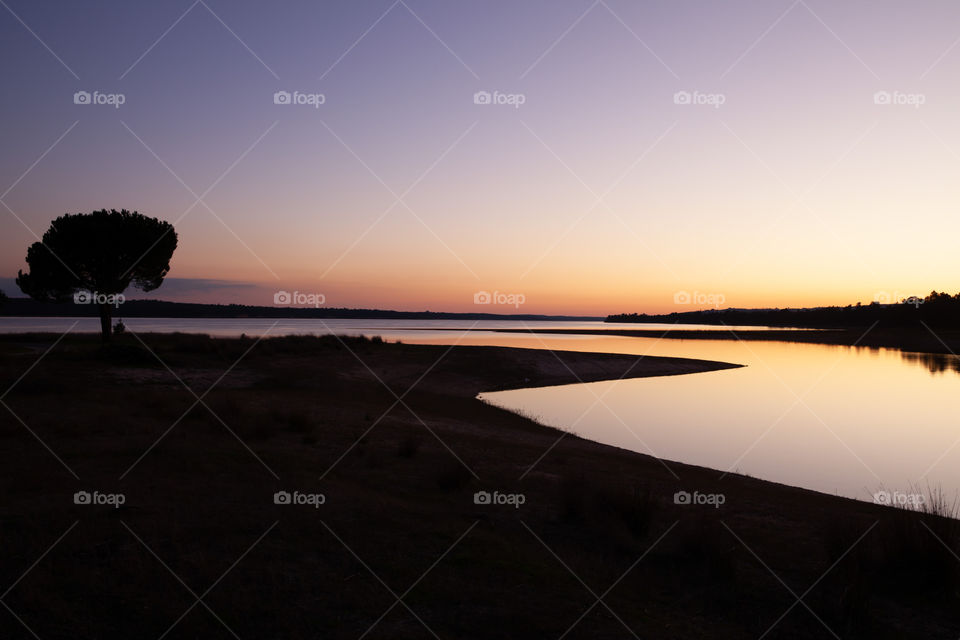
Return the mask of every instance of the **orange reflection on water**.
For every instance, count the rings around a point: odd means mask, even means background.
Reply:
[[[466,336],[461,343],[698,358],[743,364],[745,368],[678,376],[612,381],[480,394],[488,402],[537,417],[543,422],[600,442],[677,461],[743,473],[787,484],[867,499],[880,488],[905,490],[919,486],[941,487],[952,497],[960,488],[960,431],[953,413],[960,377],[930,373],[958,369],[956,359],[872,349],[790,343],[567,336]]]

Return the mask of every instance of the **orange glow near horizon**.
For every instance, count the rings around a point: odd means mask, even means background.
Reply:
[[[622,22],[598,6],[551,48],[551,43],[584,12],[578,3],[466,3],[451,14],[445,3],[423,0],[423,17],[452,49],[443,48],[413,17],[392,11],[355,49],[350,43],[380,14],[360,2],[330,17],[320,5],[263,15],[255,11],[231,16],[240,31],[256,39],[266,66],[211,37],[210,26],[192,19],[181,24],[114,87],[111,83],[141,52],[130,40],[155,40],[158,18],[123,8],[127,21],[99,22],[77,7],[50,16],[37,9],[22,10],[83,72],[79,83],[17,23],[0,23],[8,47],[32,53],[8,84],[9,95],[31,96],[0,105],[4,143],[0,248],[0,276],[7,293],[29,247],[58,214],[124,207],[176,223],[180,241],[169,277],[202,281],[166,286],[150,295],[164,299],[271,305],[274,290],[323,292],[328,306],[507,313],[602,315],[625,312],[662,313],[714,307],[794,307],[838,305],[960,289],[960,225],[953,190],[960,167],[959,49],[954,49],[960,5],[941,1],[910,15],[894,6],[872,7],[869,26],[858,6],[823,3],[817,20],[800,4],[786,12],[765,2],[696,3],[696,11],[628,2],[618,9]],[[74,92],[96,88],[93,78],[104,79],[101,91],[124,91],[123,108],[74,104]],[[274,103],[275,91],[321,91],[326,101],[317,107]],[[473,304],[479,290],[524,296],[523,306]],[[523,105],[477,104],[474,96],[485,91],[524,96]],[[104,50],[89,51],[80,26],[100,35]],[[324,37],[287,38],[308,25],[318,25]],[[637,42],[625,25],[636,25],[656,56]]]

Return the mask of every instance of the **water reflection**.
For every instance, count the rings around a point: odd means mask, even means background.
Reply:
[[[955,360],[862,347],[774,342],[751,342],[602,337],[580,341],[519,337],[501,342],[510,346],[619,352],[709,359],[748,365],[744,368],[682,376],[602,382],[481,394],[487,402],[538,417],[542,421],[604,443],[664,458],[726,471],[736,471],[786,484],[870,500],[879,487],[904,490],[917,486],[941,487],[952,498],[960,488],[960,428],[954,415],[959,381],[954,375],[930,375],[932,368],[946,367],[956,371]]]
[[[936,375],[947,371],[951,371],[960,374],[960,357],[953,354],[939,354],[906,352],[902,352],[902,358],[906,361],[920,366],[924,366],[928,369],[930,373]]]

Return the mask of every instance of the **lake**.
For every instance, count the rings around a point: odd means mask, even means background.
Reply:
[[[124,321],[133,332],[199,332],[222,336],[239,335],[330,333],[376,335],[411,343],[489,345],[697,358],[743,364],[744,368],[680,376],[612,381],[480,394],[484,401],[538,418],[542,422],[600,442],[672,460],[741,473],[786,484],[868,500],[880,489],[907,494],[930,487],[941,488],[951,500],[960,490],[960,422],[955,407],[960,384],[957,358],[850,347],[776,342],[748,342],[565,335],[530,335],[449,329],[552,328],[612,328],[620,326],[600,322],[494,321],[194,319],[128,319]],[[40,331],[63,332],[76,323],[73,331],[98,331],[96,318],[0,318],[0,332]],[[704,328],[691,325],[642,325],[646,328]]]
[[[851,347],[777,342],[748,342],[602,337],[577,343],[545,339],[541,347],[698,358],[744,364],[744,368],[680,376],[613,381],[481,394],[485,401],[538,418],[543,423],[570,430],[586,438],[660,457],[871,501],[876,491],[899,492],[899,497],[932,487],[943,489],[951,500],[960,489],[960,422],[955,409],[960,383],[956,358]],[[528,339],[499,343],[530,346]]]
[[[263,335],[322,334],[335,333],[347,335],[378,335],[391,340],[429,336],[430,339],[456,340],[456,332],[450,333],[454,329],[500,329],[522,327],[534,329],[604,329],[619,328],[636,329],[638,325],[589,321],[443,320],[332,319],[203,318],[123,318],[124,325],[137,333],[158,332],[166,333],[173,332],[202,333],[216,336]],[[62,333],[69,330],[76,332],[100,332],[99,318],[93,317],[77,318],[69,317],[0,317],[0,333],[45,332]],[[717,329],[711,325],[644,324],[643,328],[659,329],[676,328],[699,329]],[[767,327],[730,327],[735,328],[764,329]]]

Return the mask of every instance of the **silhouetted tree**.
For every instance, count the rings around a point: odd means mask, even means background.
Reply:
[[[64,301],[73,295],[76,302],[88,302],[99,305],[102,338],[105,342],[110,338],[112,313],[118,297],[132,283],[145,292],[159,288],[170,268],[169,262],[177,245],[177,234],[170,223],[125,210],[118,211],[105,209],[86,214],[66,214],[54,220],[40,242],[36,242],[28,248],[26,259],[30,273],[18,272],[17,284],[24,293],[39,301]]]

